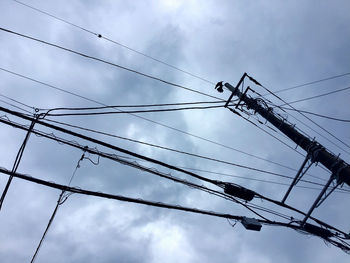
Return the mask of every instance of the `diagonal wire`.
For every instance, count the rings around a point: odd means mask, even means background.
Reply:
[[[62,190],[59,196],[54,210],[51,216],[43,234],[35,251],[31,260],[31,263],[34,263],[41,247],[44,240],[53,221],[60,206],[61,205],[65,202],[68,197],[66,197],[63,195],[67,192],[64,190]],[[71,176],[69,181],[68,186],[69,187],[77,171],[80,166],[80,162],[84,159],[84,152],[83,154],[77,163],[77,164]]]
[[[308,114],[323,118],[332,120],[342,122],[350,122],[350,119],[343,119],[330,116],[320,114],[308,111],[297,109],[299,110],[295,110],[291,108],[283,107],[279,107],[286,110],[297,111]]]
[[[285,103],[278,106],[275,107],[279,107],[296,103],[309,100],[318,98],[330,95],[336,93],[348,90],[350,89],[350,85],[349,87],[347,87],[335,90],[325,93],[304,98],[289,102],[285,102]]]
[[[0,27],[1,31],[5,32],[25,38],[34,41],[53,47],[78,55],[83,57],[115,67],[122,69],[131,73],[133,73],[147,78],[152,79],[157,81],[171,86],[176,87],[202,95],[212,98],[220,100],[222,100],[222,99],[215,96],[210,95],[203,92],[186,87],[182,85],[177,84],[148,74],[132,69],[115,63],[99,58],[71,49],[55,44],[39,39],[23,34],[4,28]]]
[[[197,139],[216,145],[236,152],[255,158],[264,161],[289,169],[289,167],[283,164],[264,158],[258,156],[238,149],[203,137],[192,133],[187,132],[182,130],[153,120],[139,115],[130,113],[130,115],[161,126],[175,131]],[[59,91],[65,93],[72,95],[93,103],[103,106],[108,106],[108,105],[81,95],[66,90],[49,84],[32,78],[0,67],[0,71],[1,70],[8,73],[34,82]],[[117,108],[116,108],[114,109],[118,111],[123,111]]]
[[[65,19],[60,18],[54,15],[35,7],[22,2],[17,0],[12,0],[15,2],[36,11],[46,15],[57,20],[82,30],[88,33],[103,39],[107,41],[117,45],[128,50],[143,56],[147,58],[157,62],[173,69],[191,76],[201,80],[210,84],[214,85],[215,83],[211,81],[185,70],[170,64],[170,63],[164,61],[151,56],[143,52],[137,50],[119,42],[111,39],[102,35],[102,34],[97,33],[85,28],[71,22]]]

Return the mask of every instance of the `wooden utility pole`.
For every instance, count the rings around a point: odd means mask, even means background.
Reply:
[[[315,140],[311,140],[296,130],[295,127],[274,113],[270,107],[263,103],[261,98],[257,99],[251,97],[246,94],[249,88],[249,86],[243,93],[239,89],[241,84],[248,75],[245,72],[235,88],[230,83],[225,83],[224,86],[229,89],[232,93],[225,106],[227,108],[233,96],[237,96],[239,99],[239,104],[241,103],[249,109],[253,110],[264,118],[270,123],[307,152],[307,157],[313,162],[318,162],[325,166],[332,174],[329,180],[326,184],[309,211],[303,222],[304,224],[311,213],[323,200],[321,200],[325,193],[327,197],[330,193],[326,194],[327,190],[331,183],[336,179],[337,185],[345,183],[350,186],[350,165],[337,156],[330,152],[322,145]],[[291,187],[286,194],[289,194]],[[295,182],[293,182],[291,186],[292,188]],[[286,196],[285,197],[283,203],[285,200]]]

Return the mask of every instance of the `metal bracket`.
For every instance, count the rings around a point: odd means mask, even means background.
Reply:
[[[336,177],[332,174],[328,181],[316,199],[306,215],[301,224],[302,227],[305,224],[307,220],[310,216],[314,209],[320,205],[320,201],[323,196],[326,192],[329,186],[335,178]],[[323,199],[321,203],[322,203],[325,199]]]
[[[243,81],[244,79],[247,75],[247,73],[244,73],[234,89],[231,89],[234,87],[229,84],[230,83],[225,83],[225,86],[232,92],[230,96],[225,105],[225,107],[228,107],[228,105],[232,99],[232,98],[235,94],[235,92],[239,87]]]
[[[281,202],[284,203],[286,200],[292,189],[300,180],[305,174],[311,166],[313,164],[312,159],[309,165],[304,169],[307,163],[311,158],[309,154],[305,157],[305,158],[295,177],[293,180]]]
[[[243,97],[246,96],[247,91],[251,88],[248,86],[240,98],[238,102],[235,107],[235,109],[237,109],[241,102]]]
[[[339,173],[347,166],[344,164],[341,166],[332,174],[327,182],[309,210],[301,224],[302,226],[305,225],[306,222],[315,208],[319,207],[330,194],[342,183],[339,179]],[[332,189],[327,193],[327,191],[329,187],[332,183],[334,184],[333,185]],[[339,164],[339,160],[335,161],[333,165],[335,166]],[[333,183],[335,181],[333,180],[336,180],[336,183]],[[324,198],[323,196],[324,194]]]
[[[335,182],[335,180],[332,180],[332,189],[328,191],[328,192],[327,194],[327,189],[324,193],[324,197],[318,201],[318,202],[315,207],[316,208],[318,208],[331,193],[342,183],[338,182]],[[336,179],[335,177],[334,179]]]

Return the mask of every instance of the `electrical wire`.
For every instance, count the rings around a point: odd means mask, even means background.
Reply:
[[[245,218],[244,217],[230,214],[226,214],[194,208],[185,207],[178,205],[174,205],[158,202],[150,201],[138,198],[134,198],[118,195],[114,195],[101,192],[97,192],[73,187],[63,185],[52,182],[50,182],[37,178],[22,174],[16,173],[12,173],[14,177],[34,183],[63,191],[67,191],[78,194],[93,196],[109,199],[140,204],[157,207],[177,210],[194,213],[201,214],[223,218],[241,221]],[[262,224],[268,225],[289,227],[296,230],[300,230],[307,231],[306,229],[298,225],[292,225],[292,221],[288,223],[279,222],[261,219],[255,219]],[[325,239],[330,242],[330,243],[347,251],[349,249],[344,241],[340,243],[329,238]],[[11,174],[11,172],[5,169],[0,168],[0,172],[6,174]],[[332,236],[337,237],[339,241],[338,234],[338,233],[329,232]],[[311,234],[316,235],[316,233],[308,232]]]
[[[32,110],[35,110],[33,107],[28,105],[24,103],[9,97],[5,95],[0,93],[0,96],[9,100],[11,100],[11,101],[21,105],[22,106],[26,107]]]
[[[282,89],[274,91],[275,95],[277,93],[279,93],[302,87],[314,84],[326,81],[350,75],[350,72],[346,73],[345,73],[332,76],[325,78],[320,79],[308,82],[287,88]],[[272,95],[269,93],[267,93],[262,96]]]
[[[48,119],[48,121],[67,126],[104,135],[116,138],[130,141],[162,149],[169,150],[175,152],[187,154],[196,157],[202,157],[208,159],[208,157],[204,157],[202,156],[184,152],[183,151],[175,150],[170,148],[152,144],[139,141],[111,134],[98,131],[69,124]],[[46,115],[53,116],[47,113],[57,110],[82,110],[101,109],[105,109],[115,107],[120,107],[118,106],[104,106],[102,107],[63,107],[51,109],[45,109],[47,111]],[[196,102],[190,103],[176,103],[160,104],[138,105],[125,105],[122,107],[146,107],[150,106],[155,107],[169,105],[178,105],[191,104],[212,103],[210,102]],[[260,129],[264,132],[275,138],[290,148],[294,150],[298,153],[304,156],[303,154],[299,152],[270,133],[266,131],[249,120],[242,116],[245,119]],[[312,177],[322,180],[324,179],[308,174]],[[291,170],[296,171],[298,170],[293,168],[289,167],[287,168]],[[27,105],[26,107],[35,108],[30,106]],[[221,162],[223,161],[218,160],[214,161]],[[232,165],[236,165],[231,163],[230,163]],[[214,160],[213,158],[209,159]],[[223,162],[225,163],[227,164],[227,162]]]
[[[14,126],[18,128],[22,128],[21,127],[13,123],[9,123],[8,121],[0,120],[0,122],[8,124],[12,126]],[[320,184],[313,182],[302,179],[301,181],[312,184],[323,186],[323,184]],[[282,175],[279,176],[290,179],[293,179],[293,177]],[[57,139],[57,137],[55,136],[53,137]],[[92,153],[96,154],[96,152],[94,152]],[[274,174],[272,173],[271,173],[269,174]],[[70,145],[72,146],[71,143]],[[81,149],[83,149],[82,147]],[[152,162],[151,160],[150,162]],[[343,190],[342,188],[341,190]]]
[[[347,87],[331,91],[326,93],[315,95],[310,97],[304,98],[289,102],[285,102],[285,103],[278,106],[276,107],[279,107],[292,104],[305,101],[322,97],[330,95],[336,93],[348,90],[350,89],[350,85],[349,87]]]
[[[84,53],[55,44],[39,39],[23,34],[7,29],[0,27],[1,31],[16,35],[21,37],[35,41],[46,45],[60,49],[83,57],[115,67],[119,68],[124,70],[144,77],[175,87],[179,88],[199,94],[205,96],[223,101],[222,99],[215,96],[210,95],[203,92],[192,89],[163,79],[144,73],[124,66],[93,56],[88,55]]]
[[[47,135],[40,133],[36,130],[31,131],[35,134],[51,139],[55,140],[59,143],[62,143],[67,144],[74,147],[78,147],[78,148],[83,150],[85,148],[82,146],[78,146],[80,145],[76,142],[73,143],[65,141],[52,134],[49,136],[53,136],[52,137],[48,137]],[[0,122],[10,125],[16,128],[26,129],[24,127],[17,124],[13,122],[11,122],[7,120],[1,120],[0,118]],[[118,161],[124,164],[126,164],[132,166],[132,167],[140,169],[140,168],[139,164],[135,166],[134,163],[132,163],[125,161]],[[155,174],[165,178],[173,180],[178,182],[177,180],[167,175],[157,174],[159,173]],[[316,185],[323,186],[323,184],[320,184],[302,179],[300,180],[303,181],[303,182]],[[140,170],[148,171],[146,172],[154,173],[154,170],[150,170],[145,168],[143,168]],[[282,177],[287,178],[292,180],[293,178],[294,177],[284,176],[282,174]],[[91,151],[91,153],[96,154],[101,154],[101,152]],[[108,155],[101,155],[106,158],[110,158],[110,156]],[[344,189],[339,189],[339,191],[343,191],[346,192],[346,190]],[[124,155],[122,158],[126,158]],[[185,169],[187,168],[185,167],[181,167]],[[116,157],[116,155],[112,155],[115,156],[112,158]],[[142,161],[144,160],[140,160],[138,161]],[[188,186],[192,186],[194,185],[190,185]],[[192,169],[195,170],[197,169]]]
[[[196,102],[186,102],[172,103],[152,104],[141,104],[121,105],[114,105],[95,107],[66,107],[48,108],[44,109],[40,108],[39,110],[44,111],[63,110],[99,110],[103,109],[120,108],[142,108],[172,106],[195,105],[208,104],[212,104],[225,103],[222,101],[198,101]]]
[[[130,115],[161,126],[183,134],[212,144],[218,146],[249,156],[257,159],[289,169],[286,165],[264,158],[257,156],[227,145],[202,137],[192,133],[187,132],[182,130],[153,120],[145,117],[130,113]],[[49,84],[32,78],[0,67],[0,71],[1,70],[8,73],[34,82],[53,89],[69,94],[93,103],[108,107],[108,105],[92,99],[86,97],[55,86]],[[115,110],[122,111],[116,107]]]
[[[18,178],[38,184],[68,192],[72,192],[72,193],[88,195],[117,200],[122,201],[135,203],[164,208],[180,210],[188,212],[198,213],[203,214],[225,218],[237,220],[244,219],[240,216],[235,216],[228,214],[222,214],[214,212],[196,209],[194,208],[188,208],[176,205],[165,204],[165,203],[149,201],[137,198],[132,198],[119,195],[115,195],[99,192],[92,191],[74,187],[67,186],[47,181],[37,178],[22,174],[18,173],[13,173],[3,168],[0,168],[0,173],[8,174],[12,173],[14,177]],[[264,220],[258,219],[259,222],[263,222],[267,224],[271,223],[272,225],[276,224],[276,222],[268,220]]]
[[[103,36],[102,34],[94,32],[90,30],[64,19],[58,17],[46,11],[44,11],[36,7],[27,4],[17,0],[11,0],[17,3],[36,11],[46,15],[57,20],[82,30],[93,35],[106,40],[117,45],[148,58],[155,61],[174,69],[206,82],[210,84],[215,85],[215,83],[211,81],[204,78],[172,65],[166,62],[160,60],[149,55],[132,48],[126,45],[116,41]],[[298,88],[318,83],[350,75],[350,71],[349,73],[345,73],[332,76],[316,80],[290,87],[279,90],[274,91],[274,93],[279,93]],[[267,93],[267,94],[263,96],[270,95],[271,94]]]
[[[290,186],[290,184],[268,180],[253,178],[244,176],[240,176],[232,174],[224,173],[220,172],[216,172],[203,169],[200,169],[188,167],[180,167],[187,170],[191,170],[199,172],[203,172],[212,174],[225,176],[235,178],[241,179],[254,181],[272,184],[287,186]],[[315,190],[319,191],[323,189],[320,188],[312,187],[297,185],[293,187],[296,187],[306,189]],[[339,191],[335,190],[334,192],[345,194],[350,194],[350,192],[343,191]]]
[[[35,7],[24,3],[17,0],[12,0],[15,2],[36,11],[46,15],[57,20],[72,26],[82,30],[88,33],[103,39],[119,46],[133,52],[143,56],[154,61],[164,65],[178,71],[201,80],[208,83],[212,85],[215,85],[215,83],[202,77],[201,77],[190,72],[182,69],[162,60],[155,58],[143,52],[137,50],[119,42],[103,36],[103,35],[92,31],[85,28],[77,25],[64,19],[60,18],[45,11],[39,9]]]
[[[54,44],[35,38],[16,32],[3,28],[0,27],[0,31],[1,30],[5,32],[13,34],[29,39],[48,45],[67,51],[81,56],[113,66],[126,70],[130,72],[138,74],[143,76],[149,78],[162,82],[166,84],[185,89],[190,91],[221,100],[221,99],[202,92],[198,91],[167,81],[147,74],[128,68],[108,61],[101,59],[70,49]],[[319,125],[307,117],[306,118],[308,119],[320,128],[349,148],[350,148],[350,146]],[[349,154],[350,154],[350,153],[342,149],[344,151]]]
[[[65,190],[62,190],[59,196],[54,210],[51,216],[43,234],[35,251],[32,258],[30,263],[34,263],[41,247],[44,240],[45,239],[49,229],[50,228],[55,217],[60,206],[61,205],[69,198],[64,196],[66,192]],[[84,152],[82,156],[80,159],[79,159],[73,172],[69,181],[68,186],[69,187],[77,171],[80,166],[80,162],[84,159]]]
[[[13,104],[0,99],[0,103],[1,102],[15,108],[25,112],[31,114],[31,112],[21,107],[17,106]]]
[[[179,150],[146,142],[132,139],[112,134],[84,127],[74,125],[70,124],[49,119],[46,119],[46,121],[66,126],[68,127],[86,131],[106,136],[120,139],[144,145],[174,152],[191,156],[216,162],[234,166],[255,171],[280,177],[292,179],[294,177],[286,176],[286,175],[260,169],[239,164],[226,161],[220,160],[210,157]],[[299,170],[289,167],[286,168],[293,171],[297,171]],[[319,179],[324,180],[320,178],[309,174],[308,175],[310,176]],[[306,181],[304,182],[308,182],[310,181]]]
[[[113,160],[119,162],[123,164],[129,164],[133,167],[136,164],[130,164],[131,163],[124,160],[119,158],[115,159],[116,155],[114,154],[106,154],[102,152],[97,151],[97,149],[92,149],[88,147],[84,147],[73,141],[73,142],[60,139],[53,134],[49,135],[41,133],[39,133],[35,130],[33,130],[33,133],[42,136],[46,138],[52,139],[60,143],[66,144],[94,154],[100,155],[105,158]],[[231,197],[232,201],[234,201],[244,206],[251,211],[260,217],[264,218],[259,214],[254,211],[252,211],[251,207],[254,206],[255,209],[264,210],[271,213],[275,214],[279,216],[286,217],[285,215],[276,212],[269,209],[263,208],[260,206],[252,205],[246,205]],[[303,212],[290,206],[280,202],[265,197],[261,195],[256,194],[261,198],[273,203],[301,214],[306,215]],[[345,235],[345,233],[313,217],[309,217],[317,223],[322,225],[328,228],[331,228]],[[22,129],[28,129],[22,125],[18,125],[14,123],[10,123],[11,126]],[[157,172],[157,170],[145,168],[147,172],[153,173]],[[5,121],[0,120],[2,123],[8,123]],[[165,176],[160,176],[167,178],[166,174]],[[210,191],[216,192],[214,189]],[[202,188],[202,185],[197,187]],[[219,195],[223,195],[219,192],[218,193]],[[225,196],[223,198],[227,199]],[[205,188],[209,190],[211,189]],[[143,168],[140,169],[143,170]],[[194,183],[189,183],[192,184]],[[216,193],[211,193],[214,194]]]
[[[312,112],[298,109],[299,110],[295,110],[291,108],[285,107],[281,107],[282,109],[294,111],[298,111],[303,113],[312,115],[323,118],[332,120],[342,122],[350,122],[350,119],[344,119],[328,116]]]
[[[120,163],[149,173],[154,174],[163,178],[169,179],[175,182],[183,184],[195,189],[198,189],[208,193],[225,199],[239,204],[258,216],[264,219],[267,219],[253,209],[259,210],[282,217],[288,219],[289,217],[273,210],[269,209],[253,204],[246,204],[230,195],[199,185],[193,183],[170,175],[162,173],[155,169],[142,166],[136,162],[132,162],[122,159],[114,154],[107,154],[100,151],[79,145],[77,142],[71,142],[60,138],[54,135],[55,134],[49,135],[33,129],[32,133],[50,139],[52,139],[60,143],[61,143],[84,150],[86,152],[92,153],[103,157]],[[26,129],[24,126],[18,125],[12,122],[10,125],[17,128]],[[221,187],[222,184],[224,184],[223,182],[219,182],[214,185]],[[0,122],[7,123],[5,122],[0,119]]]
[[[50,113],[44,114],[47,116],[83,116],[104,115],[122,114],[137,113],[145,113],[166,112],[178,111],[189,110],[200,110],[207,109],[222,108],[225,106],[223,105],[216,105],[214,106],[191,107],[173,108],[162,109],[142,110],[123,111],[121,112],[112,111],[96,112],[86,112],[66,113]]]

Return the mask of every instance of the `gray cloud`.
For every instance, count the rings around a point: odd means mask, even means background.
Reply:
[[[89,1],[62,2],[34,1],[28,3],[155,57],[215,82],[222,80],[235,84],[243,72],[248,72],[272,90],[276,90],[349,71],[349,5],[347,1],[336,1],[331,3],[283,1],[222,2],[174,1],[107,1],[103,2]],[[249,262],[257,259],[261,262],[344,262],[348,256],[337,248],[326,246],[320,238],[306,236],[284,228],[264,226],[260,233],[248,232],[239,222],[233,229],[226,220],[96,198],[73,195],[61,207],[36,262]],[[213,100],[199,95],[49,47],[0,32],[1,45],[0,66],[109,105]],[[221,95],[214,92],[213,86],[131,52],[109,42],[9,1],[1,1],[0,6],[0,24],[4,27],[95,56],[226,99],[228,91]],[[84,159],[71,185],[93,190],[241,215],[255,216],[245,209],[218,198],[102,158],[97,166]],[[298,169],[303,158],[251,124],[223,109],[213,110],[143,114],[150,119],[207,138],[248,153]],[[0,256],[4,262],[29,262],[56,203],[59,192],[15,179],[6,198],[0,217]],[[114,134],[293,176],[296,172],[277,165],[191,137],[130,115],[87,117],[58,117],[54,119]],[[32,135],[18,171],[63,184],[68,181],[82,153],[78,150]],[[65,106],[97,106],[92,103],[1,71],[1,93],[35,107],[46,108]],[[175,165],[286,183],[291,181],[276,177],[148,147],[100,135],[82,132],[110,143]],[[346,118],[350,113],[348,91],[296,104],[295,107],[328,115]],[[334,193],[313,215],[346,231],[348,227],[347,194]],[[10,169],[25,133],[2,125],[0,132],[0,166]],[[281,93],[282,98],[289,101],[348,86],[349,76]],[[199,172],[204,176],[237,183],[274,198],[281,199],[288,187]],[[295,188],[287,202],[306,212],[319,191]],[[348,144],[350,131],[347,124],[311,117]],[[348,161],[350,156],[290,116],[288,120],[333,151]],[[310,173],[325,179],[330,175],[318,167],[311,168]],[[293,147],[293,143],[264,125],[259,125]],[[55,132],[55,134],[91,147],[95,145]],[[140,161],[140,163],[167,173],[168,169]],[[7,177],[3,175],[0,179],[1,189],[5,185]],[[316,127],[312,127],[323,135],[341,145]],[[294,113],[295,117],[311,125],[309,121]],[[270,207],[267,203],[256,200],[255,204]],[[119,154],[98,145],[99,150]],[[187,176],[172,172],[172,174],[190,180]],[[259,93],[267,93],[259,87],[254,87]],[[281,103],[275,98],[269,97],[273,103]],[[38,125],[38,129],[53,132]],[[97,156],[89,155],[95,161]],[[277,210],[289,214],[287,210]]]

